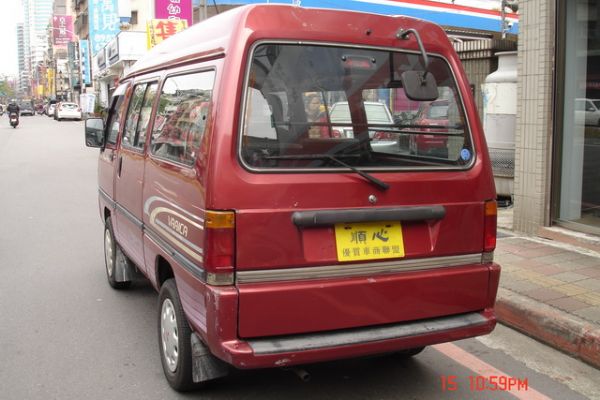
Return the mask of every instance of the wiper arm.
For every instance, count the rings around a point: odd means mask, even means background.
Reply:
[[[381,190],[387,190],[390,186],[386,183],[359,169],[348,164],[336,157],[332,155],[328,154],[306,154],[302,155],[290,155],[268,156],[263,157],[268,160],[270,159],[277,160],[283,160],[287,159],[291,160],[312,159],[327,159],[332,161],[356,173],[377,187]]]

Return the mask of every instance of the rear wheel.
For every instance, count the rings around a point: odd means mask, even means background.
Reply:
[[[168,279],[162,286],[160,290],[159,297],[158,333],[159,339],[159,351],[164,373],[167,380],[172,388],[178,391],[187,391],[197,387],[200,385],[193,382],[192,371],[191,331],[183,311],[174,279]]]

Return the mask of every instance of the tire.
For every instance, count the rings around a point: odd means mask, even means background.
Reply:
[[[407,358],[412,357],[422,352],[425,348],[426,347],[417,347],[415,348],[411,348],[399,351],[394,353],[395,355],[403,358]]]
[[[172,388],[180,392],[196,389],[203,384],[193,382],[192,371],[191,331],[182,308],[175,281],[172,277],[165,281],[160,290],[158,308],[158,337],[159,351],[165,377]]]
[[[106,270],[108,283],[113,288],[118,290],[130,288],[131,284],[131,281],[124,281],[120,282],[115,279],[116,266],[117,262],[117,257],[126,257],[116,242],[110,217],[105,221],[104,240],[105,268]],[[125,259],[120,262],[130,262]]]

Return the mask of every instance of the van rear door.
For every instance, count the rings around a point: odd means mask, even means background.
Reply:
[[[446,122],[432,126],[415,123],[415,116],[432,102],[428,101],[393,101],[408,98],[403,92],[402,73],[423,67],[419,53],[311,44],[260,43],[253,48],[245,86],[238,155],[244,170],[238,170],[234,191],[219,193],[220,198],[236,198],[230,205],[236,212],[236,280],[239,291],[239,335],[245,338],[313,332],[406,322],[480,311],[490,306],[496,288],[487,288],[491,279],[488,253],[493,250],[495,234],[494,187],[482,134],[462,71],[453,60],[431,53],[428,73],[433,74],[438,85],[438,98],[447,103]],[[425,150],[411,149],[406,144],[426,135],[439,140]],[[318,113],[308,103],[316,98],[319,102]]]

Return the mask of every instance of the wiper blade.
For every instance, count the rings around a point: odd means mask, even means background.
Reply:
[[[267,156],[262,157],[268,160],[287,160],[320,159],[327,159],[332,161],[356,173],[377,187],[381,190],[387,190],[390,186],[386,183],[359,169],[348,164],[336,157],[332,155],[328,154],[302,154],[298,155],[289,155]]]

